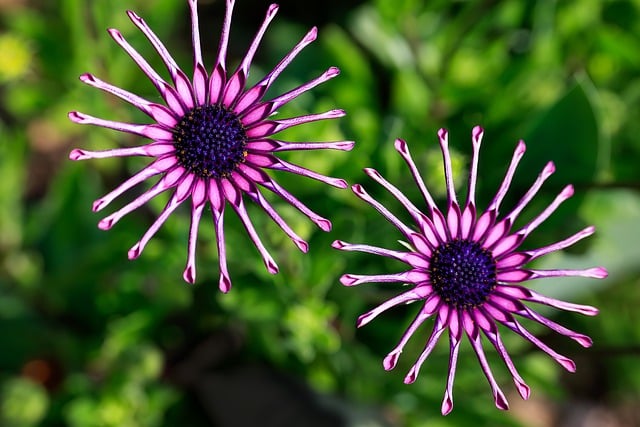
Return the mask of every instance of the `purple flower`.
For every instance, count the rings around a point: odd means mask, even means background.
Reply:
[[[171,82],[165,81],[116,29],[109,29],[109,33],[149,78],[164,101],[165,105],[155,103],[107,83],[90,74],[82,74],[80,80],[130,103],[149,116],[155,122],[150,124],[132,124],[101,119],[75,111],[69,113],[69,118],[76,123],[95,125],[148,138],[152,142],[140,146],[102,151],[73,150],[69,156],[73,160],[115,157],[145,156],[154,158],[152,162],[108,194],[94,202],[93,211],[101,210],[126,191],[152,177],[159,176],[159,180],[146,192],[99,222],[99,228],[108,230],[125,215],[140,207],[159,194],[171,190],[172,194],[165,208],[141,239],[128,251],[128,258],[138,258],[147,243],[176,208],[187,199],[191,198],[191,223],[189,235],[187,261],[183,276],[185,281],[193,283],[196,277],[195,254],[199,223],[205,206],[210,204],[216,233],[220,273],[219,286],[222,292],[228,292],[231,286],[227,268],[223,222],[227,202],[236,212],[261,255],[268,271],[274,274],[278,271],[277,265],[262,243],[245,207],[244,195],[257,204],[291,239],[302,252],[308,251],[308,243],[295,233],[261,193],[259,186],[267,189],[295,207],[325,231],[331,230],[331,222],[315,213],[269,176],[264,169],[285,171],[315,179],[339,188],[347,188],[344,180],[325,176],[278,158],[275,154],[282,151],[326,149],[351,150],[353,141],[293,143],[272,139],[272,135],[291,127],[314,121],[343,117],[343,109],[283,119],[270,119],[277,109],[307,91],[339,74],[339,70],[333,66],[316,78],[286,93],[269,100],[262,100],[271,85],[301,50],[316,38],[317,28],[313,27],[276,66],[273,70],[252,87],[245,89],[249,69],[262,37],[279,7],[274,4],[269,7],[265,18],[243,59],[233,73],[227,73],[226,58],[234,0],[227,0],[225,17],[216,61],[209,75],[202,60],[198,23],[197,0],[189,0],[192,28],[194,71],[191,79],[180,69],[163,44],[141,18],[132,11],[127,12],[133,23],[142,31],[163,61],[171,77]]]
[[[526,237],[551,215],[561,203],[573,194],[573,186],[567,185],[549,206],[522,228],[512,231],[515,220],[555,169],[549,161],[535,182],[510,213],[499,220],[499,207],[509,187],[516,168],[525,151],[525,142],[518,143],[505,177],[496,195],[482,215],[476,211],[475,196],[478,159],[483,130],[477,126],[472,130],[473,152],[466,203],[461,207],[455,195],[446,129],[440,129],[438,136],[443,154],[448,200],[446,213],[440,211],[426,188],[412,159],[405,140],[396,140],[395,147],[407,164],[427,206],[423,213],[397,188],[387,181],[375,169],[365,169],[366,173],[390,192],[408,211],[415,223],[415,229],[407,226],[357,184],[352,187],[355,194],[375,208],[403,234],[408,251],[399,251],[366,245],[334,241],[333,247],[341,250],[366,252],[395,259],[408,264],[409,270],[393,274],[367,275],[344,274],[340,280],[343,285],[350,286],[373,282],[401,282],[412,287],[359,317],[357,327],[364,326],[385,310],[401,304],[422,300],[422,307],[394,350],[385,357],[383,364],[386,371],[394,368],[406,343],[422,323],[433,316],[434,327],[422,353],[405,378],[406,384],[415,382],[422,365],[433,349],[441,335],[448,329],[450,350],[447,384],[441,411],[446,415],[453,409],[452,390],[461,338],[466,334],[492,389],[496,406],[501,409],[508,409],[508,404],[491,371],[482,346],[482,334],[492,344],[505,363],[522,398],[528,399],[530,389],[518,373],[498,333],[498,323],[518,334],[549,355],[570,372],[576,371],[574,361],[554,351],[524,328],[514,315],[537,322],[588,347],[592,344],[591,338],[568,329],[541,315],[522,302],[531,302],[592,316],[598,313],[597,308],[564,302],[544,296],[518,284],[531,279],[572,276],[602,278],[607,277],[607,271],[601,267],[579,270],[539,270],[526,268],[526,264],[542,256],[568,247],[594,233],[594,227],[589,227],[559,242],[538,249],[517,251]]]

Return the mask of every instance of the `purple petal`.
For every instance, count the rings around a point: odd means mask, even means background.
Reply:
[[[540,214],[516,233],[521,234],[525,237],[527,236],[551,215],[560,205],[563,202],[569,198],[574,194],[574,189],[572,185],[567,185],[561,192],[547,208],[543,210]]]
[[[476,209],[474,203],[468,203],[463,211],[461,216],[460,233],[462,239],[466,239],[470,238],[475,223],[476,217]]]
[[[581,277],[602,279],[608,276],[607,270],[603,267],[593,267],[595,268],[583,269],[576,269],[578,270],[570,269],[544,270],[538,270],[530,269],[531,275],[530,279],[546,278],[551,277]]]
[[[202,57],[198,15],[197,0],[189,0],[189,4],[191,20],[192,36],[192,48],[194,60],[194,70],[203,70],[203,61]],[[194,84],[197,93],[202,96],[201,88]],[[201,76],[202,76],[201,71],[194,71]],[[199,102],[197,104],[202,105],[205,101]]]
[[[467,201],[466,206],[475,206],[475,192],[476,188],[479,153],[484,131],[480,126],[475,126],[472,130],[472,139],[473,151],[468,183]]]
[[[434,321],[434,326],[430,336],[421,354],[415,363],[410,369],[404,380],[405,385],[415,382],[419,373],[421,366],[430,354],[435,346],[439,338],[447,327],[450,313],[449,305],[445,304],[440,304],[441,299],[434,294],[431,298],[431,306],[434,306],[432,314],[437,310],[438,313]],[[396,349],[385,358],[385,363],[391,355],[395,353],[399,354],[402,350],[402,346],[399,345]],[[403,341],[400,342],[405,344],[409,337],[403,336]],[[425,307],[427,306],[428,300],[425,303]],[[423,313],[421,312],[419,316]]]
[[[265,32],[270,23],[275,16],[278,10],[278,5],[274,4],[271,4],[268,9],[265,17],[248,50],[238,68],[237,73],[242,73],[245,77],[248,76],[251,64],[255,54],[259,46]]]
[[[460,340],[462,329],[459,324],[459,314],[457,310],[452,310],[449,321],[450,353],[449,364],[446,389],[441,409],[441,413],[446,416],[453,408],[453,384],[455,376],[458,355],[459,353]]]
[[[500,319],[496,319],[502,324],[523,337],[535,345],[554,359],[558,363],[570,372],[575,372],[575,363],[570,359],[557,353],[534,336],[514,319],[513,316],[503,312],[504,320]],[[485,304],[485,308],[490,307],[490,304]],[[491,315],[495,318],[492,313]]]
[[[595,232],[595,227],[590,226],[573,235],[568,238],[558,242],[538,249],[526,251],[525,253],[529,256],[531,260],[535,259],[547,254],[564,249],[571,246],[581,240],[591,235]]]
[[[225,242],[224,231],[224,210],[225,206],[224,197],[218,181],[211,181],[209,187],[209,200],[212,206],[211,210],[214,222],[219,262],[219,270],[220,274],[219,281],[219,288],[221,292],[226,293],[231,289],[231,283],[227,267]]]
[[[432,297],[432,287],[428,285],[426,286],[418,286],[408,291],[406,291],[388,300],[369,311],[359,316],[356,324],[358,328],[362,327],[370,322],[383,312],[400,304],[407,304],[422,299],[426,301],[421,311],[421,315],[429,317],[435,311],[439,303],[439,299],[435,297]],[[407,338],[414,332],[409,332]]]
[[[269,139],[251,141],[247,143],[247,150],[254,152],[271,152],[292,151],[317,150],[330,149],[344,151],[351,151],[354,146],[355,142],[353,141],[318,142],[305,142],[295,143]]]
[[[116,198],[129,189],[151,177],[173,169],[176,165],[176,162],[173,158],[169,157],[155,161],[125,181],[115,189],[106,195],[94,202],[92,210],[96,212],[104,208]]]
[[[480,333],[473,317],[465,310],[462,314],[464,327],[470,342],[478,359],[482,369],[491,387],[496,407],[502,410],[506,410],[509,408],[507,400],[499,386],[495,380],[487,360],[482,346]]]
[[[146,245],[168,218],[177,208],[190,194],[193,179],[193,175],[188,175],[185,179],[177,185],[177,187],[174,193],[159,216],[149,228],[142,237],[128,252],[128,256],[129,260],[138,258],[144,249]]]
[[[302,94],[331,79],[339,75],[341,71],[336,67],[331,67],[318,77],[300,86],[271,100],[272,108],[274,111]]]
[[[166,173],[151,189],[150,189],[116,212],[104,218],[99,222],[98,227],[103,230],[108,230],[124,216],[129,213],[145,204],[150,200],[159,194],[171,188],[178,186],[183,179],[184,173],[184,169],[180,168],[176,168]]]
[[[126,13],[137,28],[144,34],[156,50],[167,67],[168,71],[172,74],[179,68],[177,64],[164,45],[141,17],[134,12],[130,10]]]
[[[334,248],[346,251],[358,251],[392,258],[408,264],[415,268],[422,268],[426,269],[429,268],[429,261],[416,253],[410,252],[402,252],[368,245],[358,244],[352,244],[338,240],[336,240],[330,245]]]
[[[243,163],[239,168],[245,176],[273,192],[293,206],[301,212],[317,225],[324,231],[331,231],[331,222],[325,218],[315,213],[272,179],[265,173],[258,169],[252,168]]]
[[[209,77],[208,87],[209,103],[212,104],[219,104],[221,100],[222,95],[222,91],[224,88],[226,80],[226,72],[222,65],[217,65],[212,71]]]
[[[95,87],[108,93],[112,94],[125,101],[133,105],[141,111],[150,116],[160,123],[165,123],[164,121],[158,120],[164,117],[157,117],[158,114],[153,112],[151,106],[154,105],[158,107],[165,108],[163,107],[152,103],[145,99],[125,90],[107,83],[103,81],[91,74],[85,73],[78,78],[84,83],[90,86]],[[177,119],[168,109],[164,109],[173,117],[173,121]]]
[[[482,242],[482,246],[487,249],[491,249],[494,244],[502,239],[509,231],[511,227],[511,223],[505,219],[504,219],[499,222],[488,229],[484,238]]]
[[[69,158],[74,161],[81,160],[106,158],[119,157],[129,157],[138,156],[157,157],[172,153],[176,150],[173,145],[164,143],[152,143],[147,145],[125,148],[121,148],[98,151],[92,151],[80,149],[74,149],[69,153]]]
[[[416,270],[410,270],[404,272],[391,274],[373,275],[363,275],[345,274],[340,278],[340,282],[345,286],[354,286],[366,283],[408,282],[411,283],[421,283],[428,282],[429,276],[426,271]]]
[[[365,168],[364,172],[375,181],[381,185],[391,193],[407,210],[416,222],[419,223],[424,216],[420,210],[396,187],[389,182],[376,170],[372,168]]]
[[[192,204],[191,219],[188,243],[187,260],[183,276],[184,280],[189,283],[195,283],[196,275],[196,265],[195,256],[197,239],[199,226],[203,210],[207,200],[208,191],[207,182],[202,179],[198,179],[194,185],[192,193]]]
[[[425,302],[423,307],[412,322],[403,335],[398,345],[384,358],[383,363],[384,369],[388,371],[392,369],[396,366],[399,357],[408,341],[415,332],[422,324],[425,320],[432,316],[437,311],[439,311],[440,301],[436,295],[432,295]],[[425,352],[426,352],[425,359],[434,347],[439,337],[446,328],[446,309],[444,309],[444,321],[441,313],[436,318],[434,328],[426,345]],[[420,367],[416,362],[415,369],[416,377]],[[404,382],[407,383],[407,377]]]
[[[263,138],[272,135],[288,128],[311,122],[323,120],[343,117],[345,114],[344,110],[339,109],[335,109],[322,113],[306,115],[292,118],[269,121],[264,121],[250,127],[249,127],[246,132],[248,138],[255,139]]]
[[[451,159],[448,147],[448,133],[446,129],[440,129],[438,132],[438,137],[442,152],[443,158],[445,177],[447,192],[448,204],[457,203],[453,178]]]
[[[284,171],[311,178],[338,188],[347,188],[348,184],[344,179],[341,179],[327,176],[291,163],[289,163],[283,160],[272,156],[274,161],[272,165],[266,166],[274,170]],[[250,156],[246,156],[248,161]]]
[[[461,214],[459,206],[455,203],[451,203],[449,207],[447,214],[447,224],[450,235],[452,239],[456,239],[460,237],[460,233],[461,231],[460,226],[461,218]]]
[[[499,285],[495,289],[500,292],[511,296],[517,298],[549,306],[563,310],[574,312],[589,316],[594,316],[598,314],[598,309],[590,306],[574,304],[544,296],[532,290],[521,286],[509,285]]]
[[[476,309],[473,313],[474,318],[476,322],[481,328],[488,339],[494,346],[496,350],[503,360],[508,369],[511,374],[519,393],[524,400],[528,399],[530,395],[530,389],[520,375],[517,370],[502,341],[495,323],[480,309]]]
[[[266,268],[269,273],[274,274],[278,273],[278,266],[264,246],[247,213],[242,197],[242,192],[230,181],[223,179],[222,182],[222,186],[225,198],[230,202],[244,226],[250,238],[260,253]]]
[[[511,252],[515,249],[520,246],[525,237],[521,234],[515,233],[501,239],[495,243],[491,249],[492,254],[494,258],[498,258],[503,255]]]
[[[352,186],[353,192],[360,198],[371,205],[375,209],[379,212],[390,222],[404,234],[408,239],[415,232],[408,227],[403,223],[389,211],[380,203],[371,197],[364,189],[360,184],[356,184]]]
[[[411,156],[407,143],[401,139],[396,139],[394,145],[395,148],[400,154],[407,164],[412,174],[413,178],[430,210],[437,210],[437,207],[426,187],[423,180]]]
[[[593,342],[591,338],[583,334],[578,333],[559,324],[526,307],[525,308],[525,313],[517,313],[526,318],[537,321],[539,323],[560,334],[568,337],[579,343],[582,346],[586,348],[591,347]]]
[[[143,124],[133,124],[101,119],[76,111],[68,112],[69,119],[75,123],[92,125],[134,134],[154,140],[171,140],[173,136],[171,132],[158,125],[154,124],[147,125]]]
[[[219,68],[223,71],[223,75],[226,75],[226,59],[229,36],[230,32],[231,20],[234,4],[234,0],[226,0],[225,16],[223,22],[219,44],[217,59],[214,69],[218,69]]]
[[[305,253],[308,252],[309,247],[308,243],[292,230],[288,224],[275,210],[259,191],[256,185],[250,182],[249,187],[245,192],[252,200],[266,212],[269,216],[287,235],[301,251]]]
[[[281,61],[275,66],[273,70],[262,79],[256,86],[264,86],[268,89],[273,82],[291,62],[303,49],[317,38],[317,28],[313,26],[307,33]]]
[[[510,186],[516,169],[520,161],[526,150],[526,144],[521,140],[516,147],[512,159],[502,183],[494,198],[487,208],[487,211],[493,211],[497,214],[500,206]]]
[[[509,220],[512,225],[522,211],[528,204],[538,192],[542,185],[555,171],[555,166],[553,162],[548,162],[543,169],[532,186],[531,187],[518,203],[514,209],[505,217],[505,220]]]

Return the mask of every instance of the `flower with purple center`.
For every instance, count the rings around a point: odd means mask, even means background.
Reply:
[[[396,282],[408,284],[410,288],[359,317],[356,326],[361,327],[383,312],[395,306],[421,300],[423,305],[395,348],[383,360],[385,370],[393,369],[408,340],[427,319],[433,318],[434,326],[422,352],[403,381],[408,384],[415,381],[421,367],[443,333],[448,329],[450,352],[447,382],[441,412],[446,415],[453,409],[453,384],[460,345],[463,335],[467,336],[493,392],[496,407],[508,410],[508,404],[491,371],[483,349],[482,334],[492,344],[506,365],[522,398],[528,399],[530,390],[516,369],[498,332],[498,325],[503,325],[541,349],[569,371],[575,371],[575,362],[553,350],[524,328],[514,315],[539,323],[588,347],[593,343],[589,337],[566,328],[540,314],[524,303],[536,303],[591,316],[598,314],[597,308],[552,299],[519,284],[531,279],[574,276],[596,278],[605,278],[608,272],[601,267],[578,270],[542,270],[527,268],[526,264],[542,256],[568,247],[594,233],[594,227],[589,227],[563,240],[538,249],[518,250],[525,238],[553,213],[561,203],[573,194],[573,186],[567,185],[549,206],[522,228],[512,232],[513,223],[554,170],[554,164],[549,162],[515,208],[502,219],[498,219],[500,206],[507,192],[518,164],[525,151],[525,144],[521,140],[516,148],[504,179],[495,197],[483,213],[477,211],[475,199],[478,159],[483,130],[477,126],[472,131],[473,150],[466,203],[461,206],[455,194],[447,130],[441,129],[438,134],[443,156],[448,203],[446,211],[440,211],[429,193],[411,156],[406,141],[397,139],[394,146],[407,164],[426,204],[424,213],[399,190],[373,169],[364,169],[367,174],[392,194],[407,210],[415,223],[415,228],[407,226],[379,202],[374,199],[358,184],[352,187],[355,194],[373,207],[398,229],[406,240],[407,251],[399,251],[367,245],[334,241],[333,247],[341,250],[366,252],[398,260],[408,265],[408,270],[392,274],[366,275],[344,274],[340,280],[343,285],[350,286],[374,282]]]
[[[150,124],[132,124],[101,119],[76,111],[68,114],[73,122],[98,126],[147,138],[152,141],[140,146],[100,151],[74,149],[70,154],[71,160],[140,156],[153,157],[153,161],[112,191],[94,203],[93,211],[101,210],[126,191],[150,178],[159,176],[158,180],[149,190],[99,222],[99,228],[107,230],[123,217],[163,192],[173,191],[165,208],[143,236],[127,253],[132,260],[139,256],[148,242],[177,207],[187,199],[191,198],[191,222],[184,280],[193,284],[196,277],[195,253],[199,223],[207,202],[211,207],[217,242],[220,275],[219,286],[222,292],[228,292],[231,286],[227,268],[223,222],[226,203],[233,208],[262,257],[268,271],[275,274],[279,269],[263,244],[247,212],[244,199],[245,195],[259,206],[291,239],[302,252],[308,251],[308,243],[297,235],[261,193],[259,187],[266,188],[299,210],[325,231],[332,229],[330,221],[318,215],[270,177],[264,170],[285,171],[318,180],[339,188],[347,188],[345,180],[325,176],[279,158],[274,154],[284,151],[330,149],[349,151],[355,144],[351,141],[292,143],[270,138],[285,129],[306,123],[345,116],[343,110],[332,110],[322,113],[282,119],[270,119],[276,110],[307,91],[339,74],[339,70],[333,66],[316,78],[268,101],[262,99],[275,80],[304,47],[316,39],[317,29],[313,27],[268,74],[252,87],[245,88],[250,66],[265,31],[278,10],[278,5],[271,5],[245,56],[233,73],[227,73],[226,58],[234,0],[226,0],[226,10],[216,61],[210,73],[206,72],[201,53],[197,7],[197,0],[189,0],[192,31],[194,70],[191,79],[181,70],[160,40],[141,18],[132,11],[127,12],[132,22],[144,34],[161,58],[171,78],[171,82],[165,81],[116,29],[108,29],[109,34],[126,52],[156,87],[165,104],[158,104],[105,82],[90,74],[80,76],[82,82],[111,94],[135,106],[155,122]]]

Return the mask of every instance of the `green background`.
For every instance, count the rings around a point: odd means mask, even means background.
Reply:
[[[333,231],[324,233],[286,203],[275,200],[275,206],[312,248],[304,256],[263,213],[251,206],[252,219],[280,267],[280,274],[269,276],[237,217],[225,217],[232,290],[226,296],[217,290],[218,266],[212,220],[203,214],[198,245],[198,280],[194,286],[182,282],[189,218],[186,208],[174,213],[137,261],[127,261],[126,252],[140,237],[166,203],[162,196],[128,216],[107,233],[100,231],[90,204],[145,164],[145,159],[69,162],[71,148],[101,149],[142,143],[136,137],[70,123],[66,112],[75,110],[117,121],[144,121],[145,117],[131,106],[81,83],[77,77],[84,71],[159,103],[159,96],[132,61],[103,30],[116,27],[160,71],[161,61],[124,13],[131,8],[147,20],[187,73],[191,73],[190,25],[186,1],[1,0],[0,9],[0,425],[10,427],[49,426],[83,427],[296,425],[341,426],[640,426],[640,171],[640,1],[566,0],[447,1],[392,0],[301,2],[284,0],[257,56],[249,81],[259,81],[313,24],[319,26],[319,38],[284,72],[268,95],[274,96],[313,78],[331,65],[341,67],[341,75],[281,109],[281,118],[343,107],[346,118],[301,126],[277,136],[290,141],[356,140],[353,152],[284,153],[281,158],[364,187],[407,221],[408,217],[388,193],[363,175],[363,167],[374,167],[417,203],[419,193],[392,143],[397,136],[406,139],[430,189],[443,207],[445,192],[436,130],[448,128],[457,188],[464,192],[474,124],[486,128],[477,182],[479,206],[487,206],[500,182],[519,138],[529,145],[504,206],[506,210],[519,199],[549,159],[558,167],[524,215],[523,221],[541,211],[566,183],[574,183],[577,193],[523,244],[530,249],[557,241],[593,223],[597,235],[535,264],[542,268],[585,268],[602,264],[611,272],[608,279],[551,279],[530,285],[550,296],[601,308],[596,318],[542,309],[542,313],[593,338],[594,346],[588,350],[543,328],[526,324],[546,343],[577,361],[577,373],[569,374],[533,346],[510,333],[502,334],[519,370],[532,389],[531,399],[522,402],[499,358],[485,345],[494,371],[512,406],[508,413],[494,408],[489,388],[468,342],[462,346],[455,386],[455,409],[446,419],[439,414],[449,353],[445,338],[425,364],[415,385],[401,382],[431,331],[428,323],[411,340],[395,370],[385,373],[381,363],[418,310],[418,304],[393,309],[359,331],[354,326],[358,315],[399,292],[399,286],[342,287],[337,279],[345,272],[368,274],[400,271],[401,265],[370,255],[340,252],[329,246],[336,239],[400,249],[398,231],[348,190],[338,190],[298,176],[274,174],[277,180],[315,210],[333,220]],[[267,9],[267,2],[238,0],[232,26],[228,63],[237,65]],[[208,67],[214,62],[224,2],[200,2],[203,56]]]

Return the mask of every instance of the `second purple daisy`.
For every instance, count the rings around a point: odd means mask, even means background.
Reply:
[[[153,161],[115,189],[94,203],[93,210],[98,211],[135,186],[153,177],[160,178],[150,189],[101,221],[98,227],[108,230],[125,215],[142,206],[161,193],[171,191],[172,195],[163,211],[143,236],[128,252],[129,259],[137,258],[151,238],[179,205],[191,199],[191,223],[184,280],[193,284],[196,277],[195,253],[199,224],[206,205],[210,205],[216,234],[220,271],[219,286],[222,292],[228,292],[232,284],[227,269],[224,229],[225,207],[228,203],[239,217],[270,273],[278,272],[277,265],[263,244],[247,212],[244,196],[256,203],[291,239],[302,252],[308,251],[308,243],[297,235],[262,194],[260,188],[270,191],[299,210],[325,231],[331,230],[331,222],[315,213],[268,175],[265,170],[285,171],[318,180],[339,188],[347,188],[344,180],[325,176],[281,159],[275,155],[284,151],[328,149],[349,150],[355,145],[350,141],[293,143],[272,139],[272,135],[288,128],[315,121],[343,117],[344,111],[337,110],[291,118],[275,119],[270,118],[278,109],[305,92],[338,75],[340,71],[333,66],[316,78],[286,93],[271,99],[263,100],[268,89],[299,52],[316,38],[317,28],[312,28],[292,50],[264,77],[252,87],[245,88],[251,64],[265,31],[278,10],[278,5],[271,5],[245,56],[232,74],[227,71],[226,58],[234,0],[226,0],[226,12],[216,60],[210,73],[206,71],[201,52],[197,6],[197,0],[189,0],[191,18],[194,66],[193,77],[189,78],[180,68],[162,43],[141,17],[128,10],[128,16],[146,37],[162,59],[171,77],[171,82],[166,82],[125,39],[119,31],[110,28],[109,33],[153,83],[163,100],[165,105],[153,102],[105,82],[90,74],[79,77],[85,83],[109,93],[133,105],[154,120],[149,124],[134,124],[106,120],[75,111],[69,113],[69,118],[76,123],[94,125],[147,138],[152,142],[138,146],[98,152],[75,148],[69,155],[72,160],[141,156],[152,157]]]
[[[460,206],[454,188],[447,130],[437,132],[443,155],[448,202],[444,212],[438,208],[424,183],[404,141],[396,140],[395,147],[407,164],[424,200],[425,209],[419,209],[401,191],[386,180],[375,169],[365,169],[366,174],[383,186],[406,208],[414,222],[413,227],[406,225],[379,202],[372,198],[360,184],[352,186],[354,193],[373,207],[398,229],[404,237],[408,251],[401,251],[335,240],[333,247],[341,250],[365,252],[398,260],[408,265],[408,270],[393,274],[365,275],[345,274],[340,279],[343,285],[350,286],[374,282],[394,282],[407,284],[410,288],[359,317],[357,327],[364,326],[381,313],[395,306],[418,301],[423,303],[416,316],[396,347],[385,358],[383,364],[386,370],[394,369],[408,340],[427,319],[433,318],[433,328],[422,352],[404,379],[405,383],[413,383],[417,378],[420,369],[442,335],[448,330],[450,354],[447,382],[441,412],[446,415],[453,409],[453,385],[461,340],[466,334],[492,390],[496,406],[501,409],[508,409],[507,400],[494,378],[483,349],[483,336],[491,343],[506,365],[522,398],[528,399],[530,390],[518,372],[505,347],[498,331],[498,325],[502,325],[531,342],[569,371],[576,371],[574,362],[550,348],[521,325],[517,317],[534,321],[587,347],[593,343],[589,337],[566,328],[540,314],[524,302],[535,303],[592,316],[598,313],[597,308],[569,303],[544,296],[520,284],[533,279],[574,276],[593,278],[607,277],[606,268],[598,267],[581,270],[540,270],[527,268],[526,264],[547,254],[564,249],[594,233],[594,227],[588,227],[561,241],[537,249],[518,251],[523,241],[567,199],[574,193],[572,185],[566,186],[549,206],[523,227],[514,231],[512,226],[522,211],[534,197],[544,182],[556,170],[552,162],[548,163],[530,189],[507,215],[499,219],[500,206],[508,190],[517,166],[525,151],[525,144],[521,141],[517,146],[501,186],[486,210],[480,214],[477,210],[475,196],[479,150],[484,130],[477,126],[472,131],[473,151],[466,202]]]

